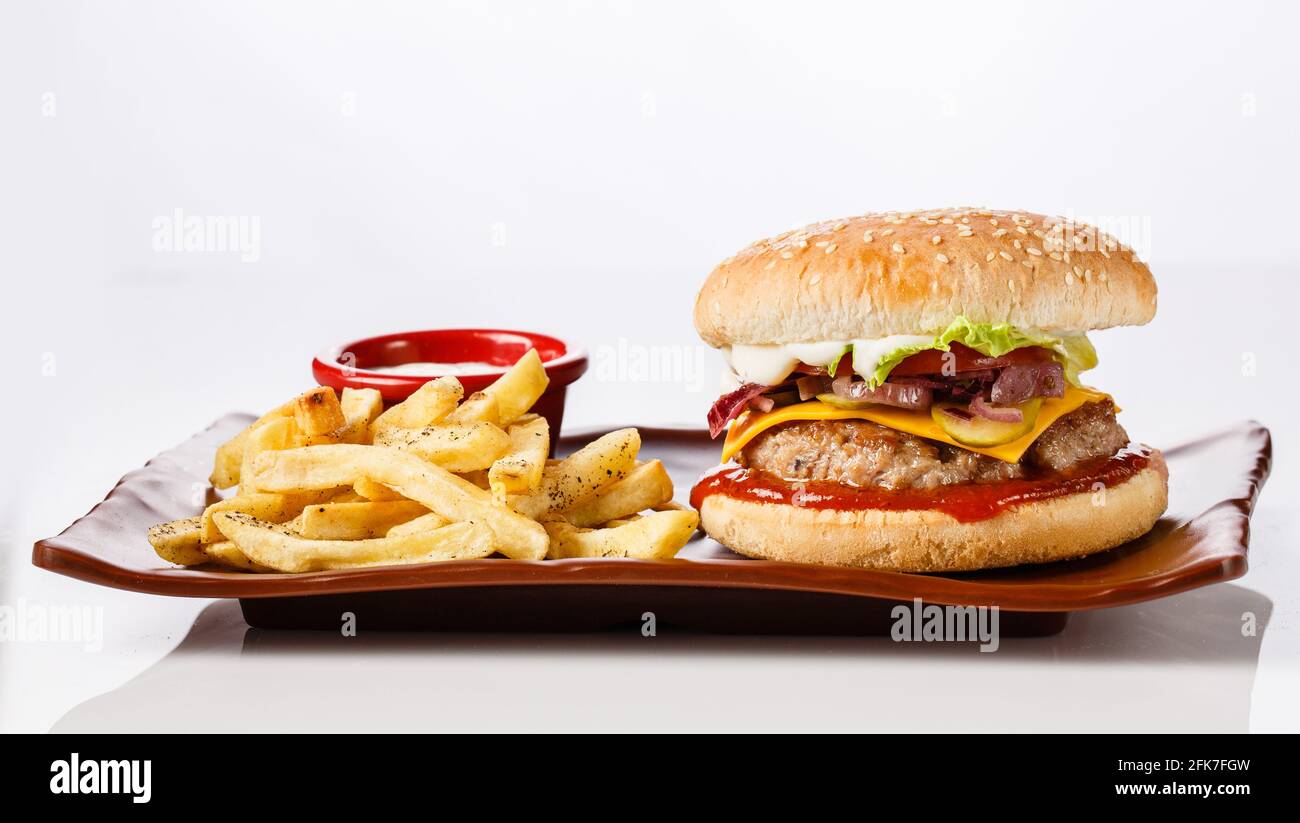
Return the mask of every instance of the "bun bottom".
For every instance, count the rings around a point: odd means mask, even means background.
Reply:
[[[1167,508],[1167,469],[1160,451],[1153,451],[1150,465],[1121,484],[1108,488],[1099,506],[1090,491],[1016,506],[986,520],[964,523],[936,510],[823,510],[743,500],[715,493],[705,498],[701,507],[701,524],[708,534],[735,552],[755,558],[800,563],[856,567],[902,572],[965,571],[1050,562],[1081,557],[1119,546],[1148,532]]]

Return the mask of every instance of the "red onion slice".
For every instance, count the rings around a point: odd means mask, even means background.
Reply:
[[[825,392],[829,390],[830,382],[825,376],[806,376],[800,378],[796,381],[796,385],[799,395],[800,400],[806,401],[811,399],[817,395]]]
[[[988,404],[981,395],[977,395],[970,401],[970,411],[983,418],[997,422],[1012,423],[1023,423],[1023,414],[1020,409],[1012,407],[996,407]]]
[[[835,378],[832,384],[832,390],[835,395],[846,400],[868,402],[908,409],[922,411],[928,410],[932,402],[933,390],[925,386],[903,384],[886,382],[873,389],[868,387],[865,381],[855,381],[849,375]]]
[[[1002,369],[991,389],[990,396],[993,403],[1005,405],[1017,404],[1035,397],[1060,397],[1064,395],[1065,382],[1063,366],[1059,362],[1052,361],[1030,364],[1008,366]]]

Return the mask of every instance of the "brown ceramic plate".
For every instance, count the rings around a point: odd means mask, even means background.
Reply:
[[[1044,634],[1061,630],[1069,612],[1140,602],[1243,576],[1246,572],[1250,514],[1271,466],[1269,430],[1252,421],[1165,451],[1171,481],[1169,510],[1149,534],[1120,548],[1081,560],[967,574],[921,575],[780,563],[743,558],[700,536],[673,561],[582,559],[551,561],[480,560],[304,574],[247,574],[169,566],[158,559],[144,538],[150,524],[197,515],[196,492],[203,490],[216,446],[252,421],[249,415],[228,415],[203,432],[125,476],[102,503],[59,535],[36,543],[32,562],[43,568],[94,583],[153,594],[240,599],[247,619],[254,626],[338,628],[341,611],[353,611],[359,624],[375,628],[485,630],[589,630],[633,623],[653,611],[659,624],[715,631],[871,633],[886,629],[890,604],[920,598],[929,603],[1002,607],[1004,634]],[[642,429],[643,453],[663,459],[684,498],[695,479],[715,463],[720,449],[702,430]],[[590,432],[562,438],[558,451],[564,454],[596,435]]]

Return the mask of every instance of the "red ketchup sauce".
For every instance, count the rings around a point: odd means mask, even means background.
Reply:
[[[745,468],[735,463],[724,464],[706,473],[692,489],[690,503],[698,510],[706,497],[717,494],[754,502],[782,503],[804,508],[826,510],[914,510],[931,509],[946,513],[960,522],[974,522],[991,518],[1014,506],[1070,495],[1095,491],[1097,483],[1108,489],[1123,483],[1150,465],[1151,450],[1144,446],[1132,444],[1111,457],[1090,462],[1066,474],[1051,474],[986,484],[970,483],[930,489],[908,489],[896,490],[850,486],[828,481],[788,481],[767,473]]]

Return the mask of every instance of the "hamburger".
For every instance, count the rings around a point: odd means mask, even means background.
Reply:
[[[1167,470],[1160,451],[1132,442],[1116,416],[1120,408],[1109,394],[1083,384],[1082,374],[1098,363],[1088,332],[1152,320],[1158,291],[1149,269],[1132,250],[1094,227],[1033,213],[972,209],[943,210],[879,213],[820,223],[757,242],[715,267],[698,294],[693,318],[702,340],[721,351],[728,365],[723,393],[709,412],[710,432],[723,440],[722,465],[703,476],[691,494],[706,532],[743,555],[774,560],[917,572],[973,570],[1076,558],[1113,548],[1148,532],[1167,506]]]

